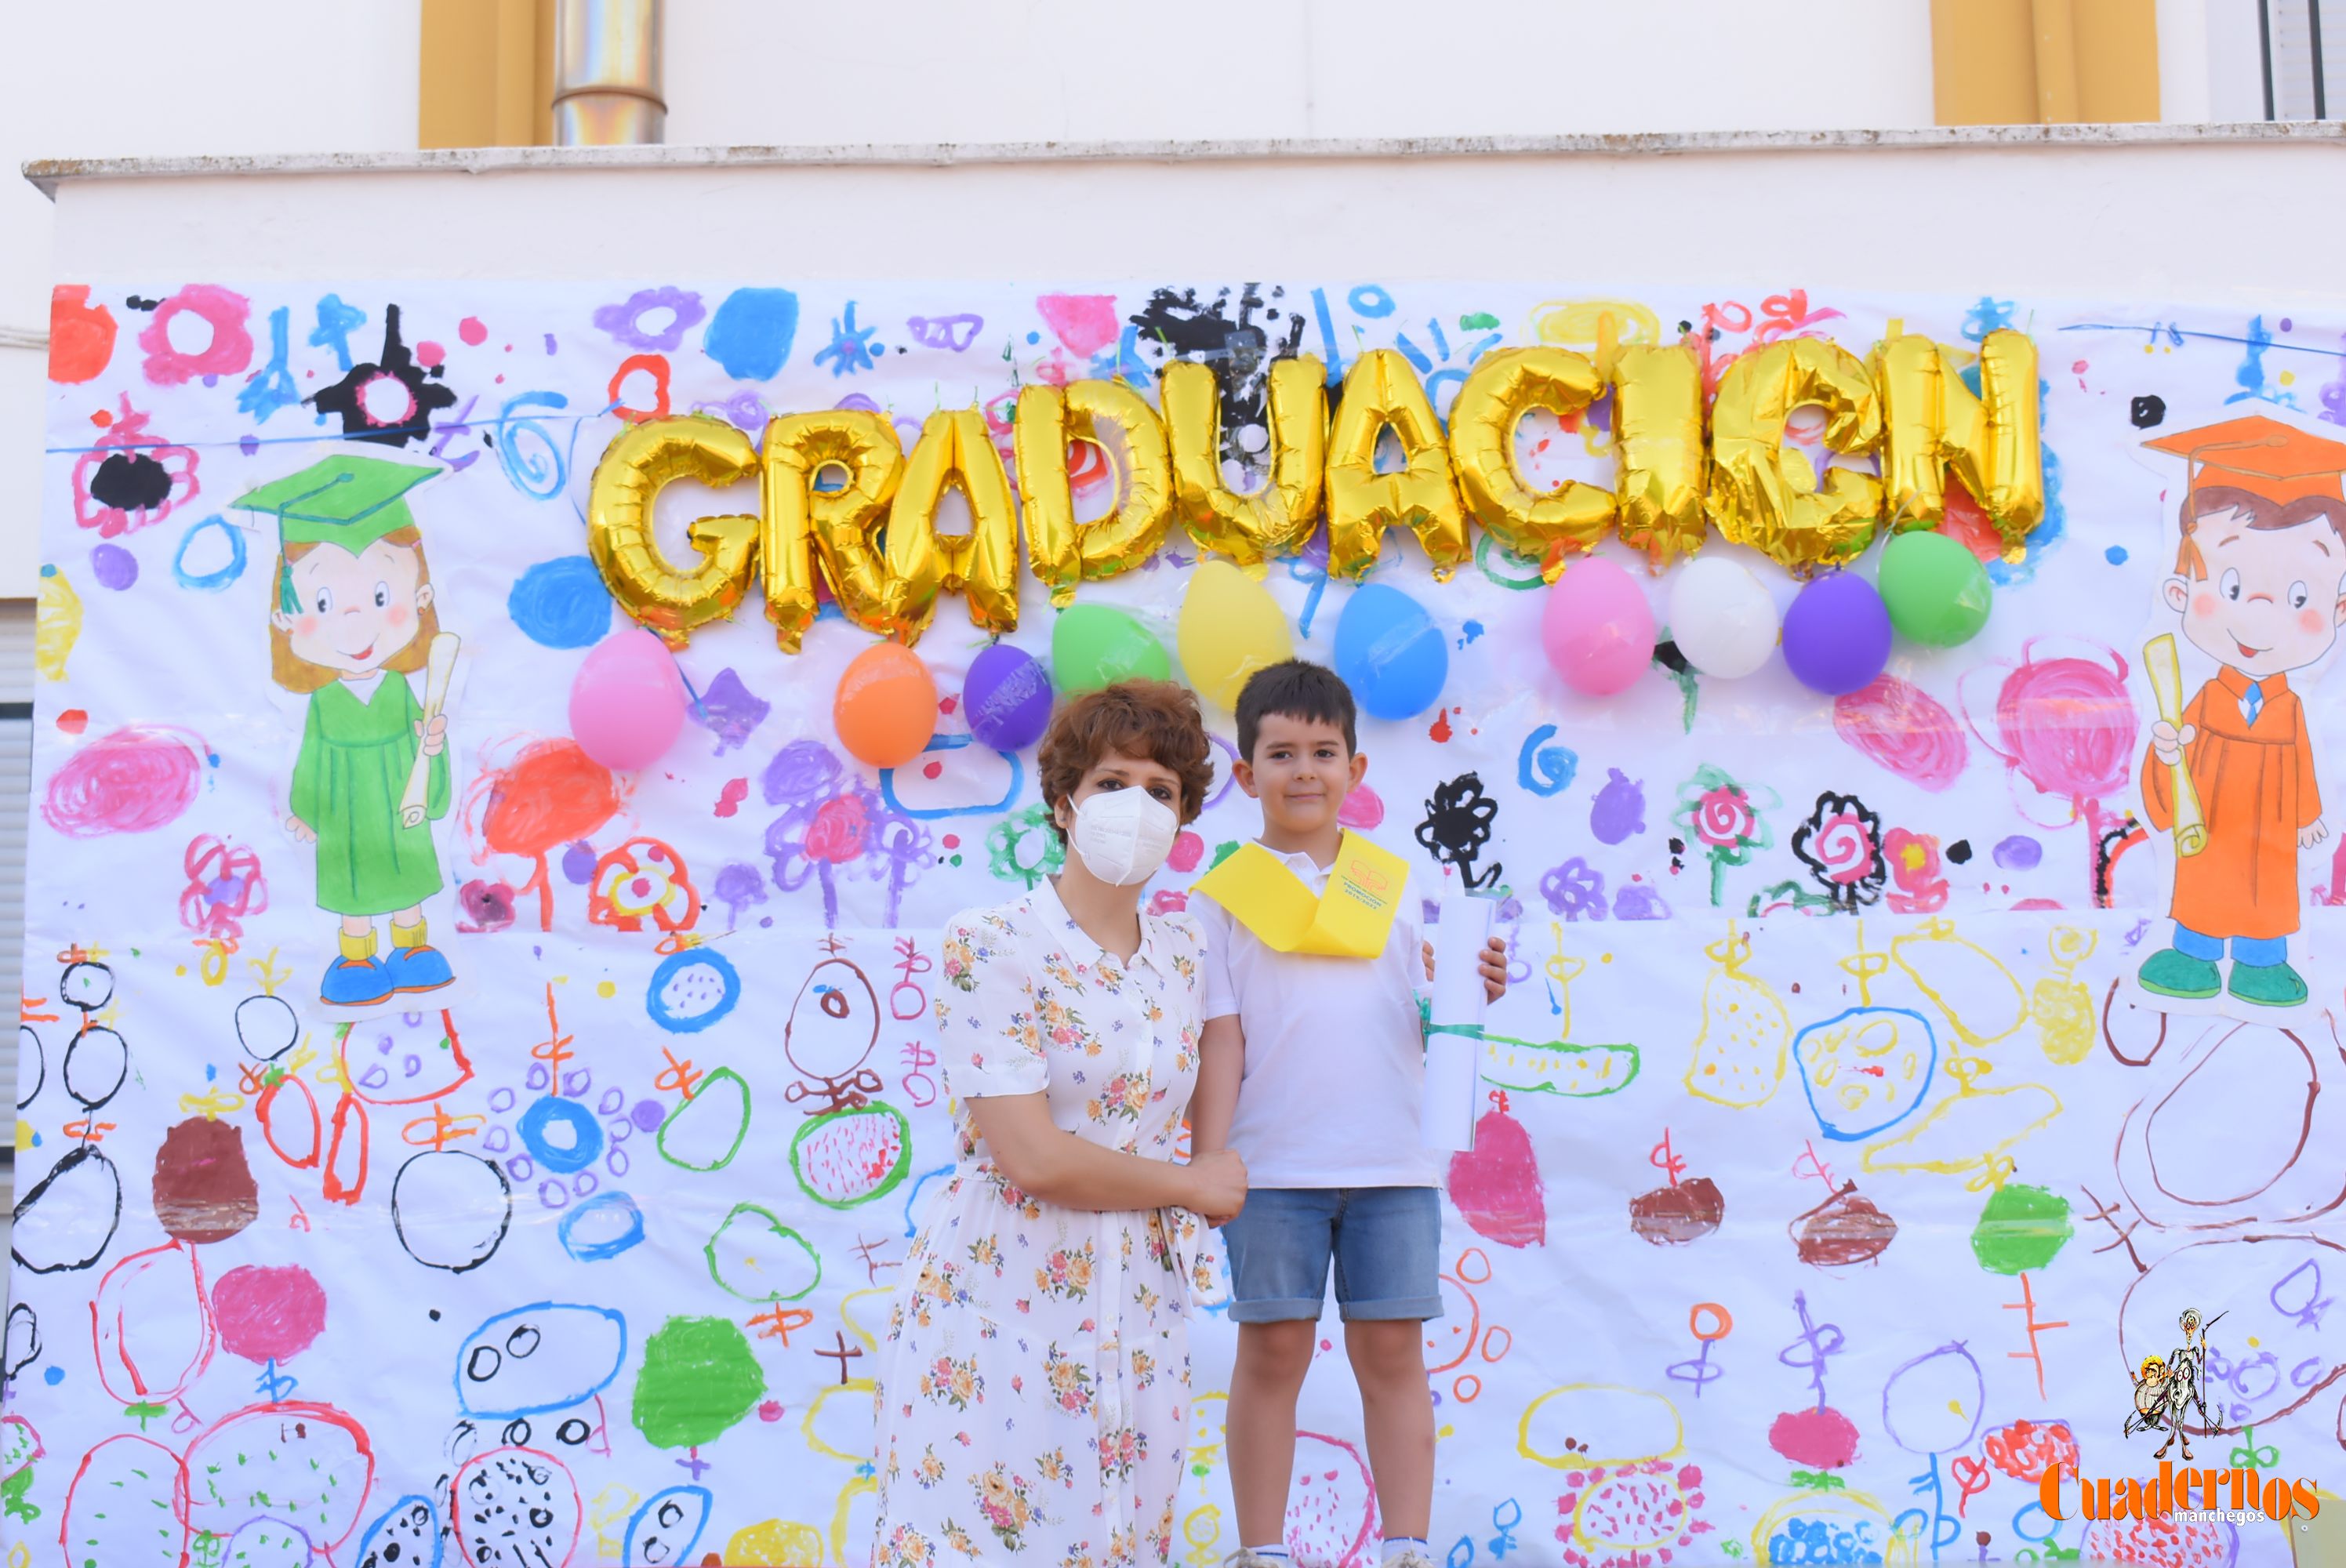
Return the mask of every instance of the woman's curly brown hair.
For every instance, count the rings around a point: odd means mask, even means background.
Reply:
[[[1064,844],[1067,836],[1054,816],[1057,803],[1070,799],[1088,771],[1108,753],[1153,761],[1173,772],[1179,780],[1179,820],[1184,826],[1198,818],[1212,777],[1211,753],[1195,694],[1177,683],[1132,678],[1077,697],[1066,703],[1054,717],[1037,751],[1041,789],[1046,808],[1054,812],[1051,825]]]

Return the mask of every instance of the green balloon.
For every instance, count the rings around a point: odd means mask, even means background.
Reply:
[[[1935,647],[1953,647],[1967,641],[1984,626],[1992,607],[1993,589],[1983,565],[1968,547],[1940,533],[1917,531],[1897,535],[1884,549],[1877,585],[1895,630],[1908,641]]]
[[[1170,679],[1170,660],[1161,643],[1130,614],[1109,606],[1078,604],[1060,611],[1052,634],[1053,684],[1064,695],[1096,689],[1131,677]]]

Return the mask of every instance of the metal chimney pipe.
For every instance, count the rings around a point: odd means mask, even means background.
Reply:
[[[664,141],[665,107],[662,88],[661,0],[557,0],[555,93],[552,105],[554,141],[558,146],[600,146],[655,144]]]

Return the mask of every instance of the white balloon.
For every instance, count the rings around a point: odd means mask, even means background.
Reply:
[[[1669,589],[1668,606],[1670,633],[1680,653],[1694,669],[1716,678],[1731,679],[1749,676],[1765,664],[1779,644],[1781,620],[1765,587],[1741,564],[1719,556],[1704,556],[1685,565]]]

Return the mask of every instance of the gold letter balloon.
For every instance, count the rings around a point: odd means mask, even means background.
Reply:
[[[1628,345],[1617,350],[1612,373],[1618,531],[1623,543],[1647,553],[1650,568],[1658,572],[1677,555],[1696,553],[1704,542],[1707,524],[1704,507],[1706,455],[1701,369],[1696,351],[1688,345]]]
[[[931,623],[939,592],[965,591],[972,622],[994,634],[1015,630],[1018,615],[1017,520],[1007,474],[988,434],[982,412],[973,409],[932,412],[910,457],[887,516],[883,612],[891,632],[910,647]],[[942,536],[934,526],[939,504],[947,484],[957,484],[965,495],[972,521],[969,534]]]
[[[1882,483],[1872,475],[1841,468],[1829,469],[1822,485],[1806,455],[1783,444],[1790,412],[1801,406],[1820,405],[1827,415],[1823,442],[1835,453],[1868,452],[1880,438],[1881,417],[1873,383],[1861,362],[1848,351],[1820,339],[1779,341],[1747,352],[1729,366],[1712,407],[1712,475],[1705,508],[1729,541],[1751,545],[1801,576],[1857,554],[1872,536],[1881,507]]]
[[[1171,521],[1172,480],[1163,426],[1147,402],[1128,388],[1115,382],[1095,380],[1076,382],[1064,389],[1031,385],[1018,395],[1013,436],[1032,568],[1050,590],[1054,606],[1063,607],[1072,600],[1078,580],[1108,578],[1137,567],[1159,547]],[[1067,460],[1069,441],[1086,441],[1100,447],[1118,479],[1117,505],[1110,515],[1087,524],[1076,520]]]
[[[1515,463],[1516,428],[1525,414],[1538,407],[1567,419],[1586,408],[1604,388],[1595,365],[1581,353],[1560,348],[1521,348],[1486,353],[1462,386],[1452,407],[1449,432],[1453,461],[1467,510],[1480,525],[1518,555],[1541,560],[1543,579],[1554,584],[1571,555],[1584,554],[1598,544],[1615,514],[1615,497],[1602,487],[1570,480],[1553,491],[1535,492],[1523,482]]]
[[[759,455],[747,434],[725,421],[708,416],[682,416],[635,424],[621,433],[607,448],[593,476],[587,521],[589,551],[614,597],[637,622],[655,631],[673,648],[687,645],[692,629],[715,618],[729,616],[747,593],[759,547],[760,519],[750,514],[698,517],[689,525],[687,536],[702,559],[697,570],[680,573],[670,565],[653,537],[653,506],[659,490],[676,479],[690,479],[720,488],[750,476],[758,468]]]
[[[1362,355],[1349,372],[1330,439],[1326,483],[1330,533],[1329,571],[1334,576],[1358,578],[1377,562],[1386,528],[1408,528],[1418,535],[1441,581],[1468,557],[1465,520],[1457,494],[1447,444],[1435,412],[1407,359],[1395,350],[1372,350]],[[1374,460],[1380,435],[1388,428],[1394,432],[1406,461],[1403,472],[1378,474]]]
[[[842,410],[776,417],[767,426],[761,492],[770,532],[763,549],[767,611],[783,651],[795,653],[818,608],[814,575],[818,561],[833,597],[854,625],[883,634],[892,629],[885,613],[887,570],[872,535],[884,521],[901,479],[904,461],[892,426],[883,415],[871,412]],[[841,483],[818,488],[825,476],[837,476]]]
[[[1176,361],[1164,367],[1159,388],[1170,449],[1176,508],[1186,531],[1203,550],[1219,553],[1246,566],[1300,549],[1316,526],[1322,504],[1327,419],[1325,369],[1316,357],[1298,356],[1277,361],[1268,375],[1270,482],[1255,494],[1235,494],[1225,483],[1221,464],[1221,408],[1217,378],[1209,365]]]
[[[1874,352],[1874,374],[1881,392],[1883,433],[1881,464],[1887,515],[1899,530],[1937,526],[1945,517],[1944,478],[1950,472],[1981,505],[1996,528],[2009,559],[2017,560],[2044,512],[2037,360],[2032,340],[2008,328],[1988,332],[1979,349],[1980,394],[1974,395],[1953,352],[1921,334],[1899,334],[1885,340]]]

